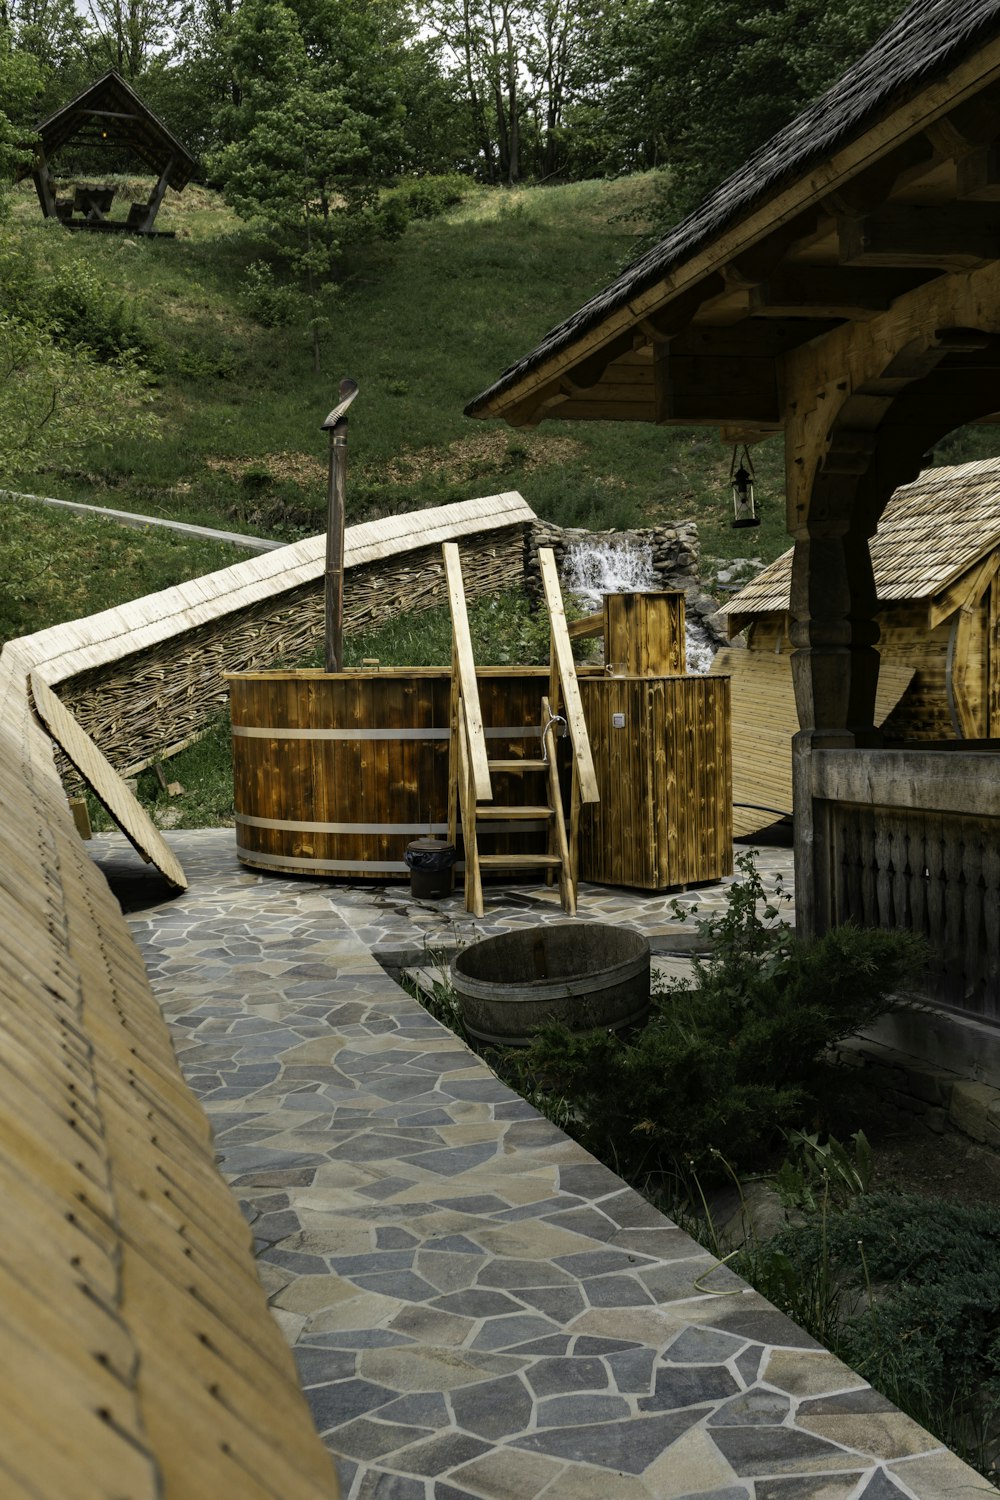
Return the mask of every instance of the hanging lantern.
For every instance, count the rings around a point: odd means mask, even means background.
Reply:
[[[748,448],[744,443],[741,457],[739,445],[734,445],[730,473],[734,510],[733,529],[738,529],[759,526],[760,520],[756,507],[754,487],[754,470]]]

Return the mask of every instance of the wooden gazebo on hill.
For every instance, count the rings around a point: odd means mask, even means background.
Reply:
[[[467,413],[529,426],[547,417],[715,424],[730,444],[785,433],[787,525],[795,541],[790,595],[792,662],[799,726],[795,742],[796,901],[801,928],[814,933],[844,919],[917,927],[944,953],[946,973],[937,998],[958,1009],[1000,1024],[1000,746],[995,741],[887,749],[875,724],[879,609],[868,541],[893,490],[916,477],[926,450],[952,429],[1000,411],[1000,0],[918,0],[838,83],[760,150],[689,217],[475,400]]]
[[[44,217],[60,219],[70,229],[155,235],[154,223],[168,185],[179,193],[191,178],[196,165],[195,159],[115,70],[110,70],[81,93],[38,124],[35,157],[30,169]],[[72,197],[60,200],[49,169],[56,153],[70,141],[92,148],[125,150],[142,162],[158,179],[147,203],[130,205],[126,219],[108,218],[115,190],[107,185],[77,187]]]

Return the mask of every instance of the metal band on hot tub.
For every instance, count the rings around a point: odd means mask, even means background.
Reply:
[[[232,725],[232,734],[237,737],[300,740],[357,741],[383,741],[446,740],[450,738],[450,729],[438,727],[391,729],[384,728],[356,729],[269,727]],[[484,733],[487,738],[520,738],[540,735],[540,727],[536,725],[486,727]]]
[[[315,833],[359,835],[365,834],[386,835],[410,834],[419,835],[428,833],[442,834],[447,832],[447,823],[373,823],[301,821],[271,818],[236,813],[235,818],[236,823],[255,828]],[[548,825],[543,819],[502,822],[492,822],[492,831],[509,833],[544,830]]]

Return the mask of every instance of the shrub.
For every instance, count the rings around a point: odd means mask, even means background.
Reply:
[[[428,220],[439,216],[463,200],[473,189],[474,183],[457,173],[407,179],[383,193],[381,201],[383,208],[403,224],[416,220]]]
[[[742,878],[730,887],[723,916],[698,925],[711,945],[711,957],[696,961],[692,983],[676,983],[654,999],[653,1016],[644,1029],[626,1040],[611,1034],[576,1035],[559,1026],[541,1030],[528,1052],[526,1067],[573,1108],[572,1133],[626,1176],[639,1181],[652,1173],[681,1178],[691,1169],[715,1176],[723,1159],[739,1170],[764,1165],[788,1128],[825,1121],[843,1075],[824,1055],[832,1043],[866,1026],[893,1005],[892,992],[920,967],[924,947],[909,934],[842,926],[812,944],[797,939],[780,917],[781,891],[768,901],[751,853],[737,858]]]
[[[751,1251],[751,1264],[736,1265],[763,1293],[825,1343],[875,1387],[971,1461],[986,1470],[991,1426],[1000,1402],[1000,1209],[990,1204],[963,1205],[952,1201],[876,1192],[855,1199],[842,1212],[815,1216]],[[821,1285],[827,1289],[826,1309],[815,1303],[822,1322],[817,1325],[802,1289]]]

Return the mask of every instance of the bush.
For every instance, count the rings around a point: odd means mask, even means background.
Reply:
[[[558,1026],[542,1030],[528,1050],[525,1067],[572,1107],[572,1132],[588,1148],[635,1182],[655,1173],[681,1179],[693,1169],[711,1178],[723,1159],[736,1169],[764,1166],[789,1127],[826,1123],[844,1076],[824,1055],[832,1043],[866,1026],[899,1001],[889,998],[923,961],[923,945],[909,934],[842,926],[812,944],[797,939],[780,917],[781,891],[768,901],[751,853],[737,858],[742,878],[730,887],[723,916],[698,925],[711,945],[711,957],[696,961],[693,982],[674,984],[654,1000],[653,1016],[642,1031],[625,1040],[612,1034],[576,1035]]]
[[[875,1387],[971,1461],[986,1469],[990,1429],[1000,1402],[1000,1208],[987,1204],[964,1205],[946,1200],[880,1193],[861,1196],[839,1213],[825,1214],[788,1229],[751,1253],[752,1264],[737,1266],[763,1293],[823,1341]],[[821,1284],[828,1289],[825,1315],[819,1301],[820,1327],[812,1319],[801,1289]]]
[[[434,219],[468,196],[474,186],[470,180],[456,173],[408,179],[382,194],[381,206],[395,218],[405,222]]]

